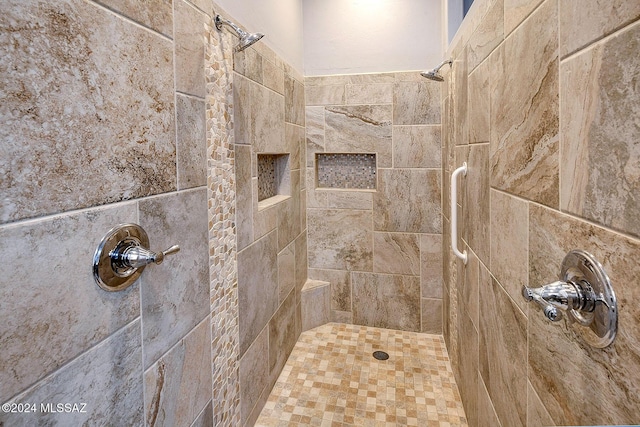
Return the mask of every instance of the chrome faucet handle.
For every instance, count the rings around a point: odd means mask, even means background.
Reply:
[[[536,288],[522,287],[522,295],[527,302],[535,301],[543,310],[546,317],[553,322],[559,322],[563,317],[563,313],[568,315],[569,327],[576,328],[576,332],[594,347],[603,348],[611,344],[616,336],[617,326],[617,307],[616,298],[609,279],[601,264],[589,253],[578,250],[572,250],[566,255],[561,266],[560,280]]]
[[[93,271],[96,282],[103,290],[114,291],[122,290],[131,285],[139,277],[146,266],[152,263],[161,264],[167,256],[177,253],[181,249],[177,244],[157,253],[148,249],[149,241],[146,233],[138,224],[122,224],[109,231],[102,240],[94,255]]]
[[[116,248],[110,255],[113,263],[114,263],[120,267],[140,268],[152,263],[159,265],[163,262],[165,257],[177,252],[181,249],[178,245],[174,245],[164,251],[157,253],[132,242],[128,242],[124,248]]]
[[[544,287],[534,289],[523,286],[522,291],[523,296],[527,302],[535,301],[539,305],[541,306],[546,317],[550,320],[556,322],[561,320],[563,316],[561,312],[555,307],[541,296],[540,292]]]

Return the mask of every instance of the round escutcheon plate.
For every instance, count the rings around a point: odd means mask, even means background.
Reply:
[[[575,321],[572,325],[575,331],[590,345],[597,348],[605,348],[614,341],[617,330],[617,301],[610,280],[603,267],[590,253],[580,250],[573,250],[567,254],[562,263],[560,279],[569,282],[579,283],[583,286],[590,286],[597,298],[595,308],[592,312],[570,310],[570,316]]]
[[[124,268],[113,261],[111,253],[122,244],[149,247],[149,240],[146,232],[138,224],[120,224],[109,231],[103,238],[96,250],[93,260],[93,273],[96,283],[103,289],[107,291],[119,291],[125,289],[136,281],[144,269],[144,267],[134,268]]]

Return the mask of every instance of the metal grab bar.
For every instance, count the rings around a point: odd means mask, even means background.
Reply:
[[[457,176],[461,173],[466,177],[467,169],[467,164],[465,161],[462,166],[458,168],[452,173],[450,186],[451,198],[450,206],[451,212],[450,218],[451,232],[451,246],[455,255],[462,260],[466,266],[467,260],[467,255],[466,250],[460,252],[457,247]]]

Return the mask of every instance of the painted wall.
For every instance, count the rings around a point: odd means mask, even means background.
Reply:
[[[637,423],[640,404],[640,311],[634,302],[640,297],[640,225],[639,182],[640,98],[639,77],[640,3],[621,0],[608,2],[476,0],[449,50],[454,62],[443,91],[444,168],[448,175],[465,160],[470,167],[466,178],[461,178],[459,242],[471,255],[466,266],[456,259],[445,244],[444,332],[470,426],[612,425]],[[537,287],[557,280],[563,258],[572,248],[591,252],[603,265],[612,282],[618,299],[619,327],[616,342],[603,350],[588,346],[568,321],[548,322],[537,305],[526,303],[520,293],[523,285]],[[445,243],[449,241],[449,199],[445,195]]]
[[[441,0],[304,0],[304,72],[306,76],[371,73],[415,70],[431,68],[442,60]]]
[[[265,34],[262,42],[271,48],[281,59],[292,67],[299,73],[303,73],[303,0],[267,0],[255,1],[219,0],[217,3],[244,28],[251,32],[261,32]]]

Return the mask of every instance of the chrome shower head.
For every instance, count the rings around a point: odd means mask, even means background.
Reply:
[[[439,71],[443,66],[447,64],[451,65],[452,64],[452,60],[451,59],[447,59],[441,63],[435,68],[431,70],[421,72],[420,74],[424,77],[434,81],[441,82],[445,79],[443,77],[439,72]]]
[[[234,48],[234,52],[239,52],[247,48],[255,43],[261,39],[265,35],[261,33],[248,33],[240,28],[232,22],[223,18],[219,15],[216,15],[215,20],[215,25],[218,30],[221,30],[223,25],[226,25],[233,29],[236,35],[240,40],[239,44]]]

